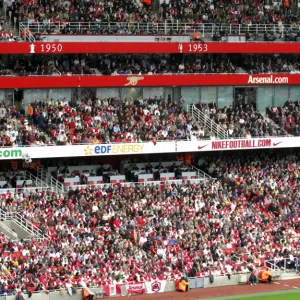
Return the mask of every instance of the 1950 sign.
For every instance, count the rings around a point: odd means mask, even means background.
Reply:
[[[62,44],[56,43],[41,43],[33,44],[33,43],[29,45],[30,54],[39,53],[60,53],[63,51],[63,47]]]

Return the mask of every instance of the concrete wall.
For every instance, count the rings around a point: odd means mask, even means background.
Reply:
[[[175,282],[173,281],[167,281],[165,289],[165,292],[169,292],[177,290],[176,289]]]
[[[209,278],[204,278],[204,288],[207,288],[224,286],[239,285],[240,276],[238,275],[231,275],[231,277],[229,280],[227,276],[217,277],[216,276],[213,283],[210,283]],[[249,278],[250,274],[250,272],[248,275]]]
[[[199,278],[193,277],[195,278],[190,277],[192,278],[189,278],[189,286],[191,289],[202,288],[204,287],[204,278]]]
[[[232,275],[230,280],[227,276],[215,277],[214,283],[213,281],[212,285],[209,281],[209,278],[189,278],[190,286],[191,289],[199,288],[207,288],[223,286],[238,285],[239,283],[239,275]],[[78,290],[76,294],[71,297],[65,291],[62,295],[59,291],[50,292],[48,295],[44,292],[34,293],[30,299],[25,293],[24,298],[26,300],[71,300],[69,299],[76,300],[82,300],[81,290]],[[165,288],[165,292],[170,292],[176,290],[175,283],[174,281],[168,281]],[[121,296],[127,296],[127,292],[124,284],[121,288]],[[90,288],[94,293],[101,292],[104,290],[100,287],[101,288]],[[15,300],[15,296],[7,296],[5,300]],[[162,297],[163,300],[163,294]]]
[[[81,290],[78,290],[77,293],[72,295],[72,297],[69,296],[66,292],[65,290],[63,294],[62,294],[58,291],[51,292],[48,294],[44,293],[46,292],[33,293],[30,299],[27,294],[23,295],[25,300],[70,300],[70,299],[75,300],[82,300],[82,297]],[[15,300],[16,297],[14,296],[6,296],[6,300]],[[96,292],[100,290],[101,289],[95,289],[91,288],[91,291],[95,293]]]

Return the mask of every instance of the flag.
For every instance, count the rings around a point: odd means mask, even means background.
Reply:
[[[156,281],[147,282],[145,283],[147,294],[157,293],[161,293],[165,291],[166,284],[166,280],[154,280]]]
[[[117,294],[116,291],[116,286],[115,284],[111,284],[109,285],[105,285],[103,286],[104,294],[108,296],[113,296]]]

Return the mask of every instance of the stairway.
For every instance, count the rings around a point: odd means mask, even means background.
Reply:
[[[11,20],[7,19],[6,18],[5,13],[3,8],[0,8],[0,15],[3,15],[4,17],[5,22],[4,23],[2,26],[2,28],[6,31],[11,31],[13,34],[13,36],[19,36],[19,32],[18,28],[15,28],[12,23]]]
[[[215,137],[220,139],[224,139],[228,138],[228,133],[219,125],[211,119],[210,119],[208,115],[207,115],[196,107],[194,104],[192,104],[188,106],[188,111],[189,113],[192,117],[201,127],[206,128],[211,132],[214,133]]]
[[[17,241],[18,241],[18,235],[14,230],[9,228],[9,227],[5,225],[5,221],[0,221],[0,230],[8,240]]]
[[[209,175],[201,170],[192,165],[189,165],[189,167],[191,167],[193,171],[195,171],[197,175],[197,179],[207,180],[211,180],[215,178],[213,178]]]
[[[50,185],[46,182],[35,176],[31,173],[29,171],[25,171],[25,179],[27,180],[31,180],[33,184],[33,187],[42,188],[46,188],[44,189],[50,188]]]
[[[37,178],[39,181],[44,183],[47,187],[52,189],[53,191],[63,193],[65,192],[63,184],[61,183],[50,174],[44,169],[44,166],[40,166],[38,173]]]
[[[5,22],[3,26],[3,30],[4,29],[7,31],[11,31],[13,34],[13,36],[19,36],[19,30],[13,26],[10,22]]]
[[[33,238],[34,236],[28,231],[27,231],[24,229],[14,221],[12,220],[8,220],[4,221],[1,221],[0,224],[0,230],[8,237],[16,241],[20,239],[27,240],[29,240]],[[11,234],[11,232],[15,233],[15,235]]]
[[[48,240],[51,238],[46,234],[44,233],[37,227],[32,223],[28,221],[25,217],[20,214],[16,212],[6,212],[0,208],[0,230],[7,238],[11,238],[14,240],[18,240],[22,239],[26,241],[27,240],[36,239],[34,240],[41,241]]]
[[[19,34],[24,33],[25,34],[22,38],[24,41],[35,42],[35,38],[33,34],[31,32],[28,27],[28,23],[26,21],[25,23],[21,22],[19,24]],[[35,33],[34,31],[33,33]]]

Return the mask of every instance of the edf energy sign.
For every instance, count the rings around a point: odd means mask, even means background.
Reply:
[[[116,155],[121,154],[119,155],[126,154],[136,154],[143,153],[144,145],[144,144],[117,144],[113,145],[103,145],[91,146],[87,146],[84,148],[84,152],[86,156],[99,155]]]

